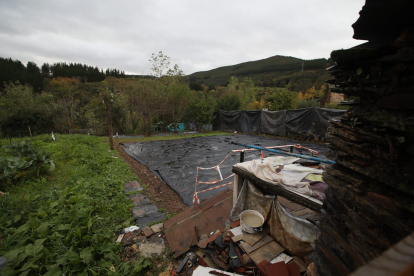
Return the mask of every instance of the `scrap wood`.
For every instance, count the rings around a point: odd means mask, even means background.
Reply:
[[[266,244],[274,240],[268,235],[266,235],[266,236],[252,246],[247,243],[248,242],[240,243],[240,245],[242,248],[246,253],[250,253],[256,250],[257,249],[259,249]]]
[[[210,256],[210,255],[206,253],[202,250],[197,250],[196,253],[199,257],[201,259],[206,263],[208,267],[216,269],[220,268],[218,267]],[[201,265],[201,262],[200,263]]]
[[[232,222],[230,226],[230,228],[235,228],[239,226],[240,226],[240,219],[237,220]]]
[[[284,251],[285,249],[276,242],[272,241],[263,246],[258,250],[254,251],[253,252],[249,254],[250,258],[254,261],[255,264],[257,264],[264,260],[269,261],[269,262]]]
[[[282,253],[270,261],[270,263],[275,263],[280,262],[282,261],[286,263],[286,264],[292,260],[293,258],[289,256],[284,253]]]
[[[208,243],[214,242],[217,238],[220,234],[221,236],[221,231],[217,230],[214,235],[213,235],[209,238],[207,240]]]
[[[232,240],[235,242],[242,240],[243,240],[249,244],[249,245],[253,245],[267,235],[270,231],[270,228],[267,224],[260,233],[252,234],[247,233],[232,237]],[[235,229],[237,229],[236,227]]]
[[[214,271],[219,272],[225,275],[226,276],[233,276],[242,275],[240,274],[232,273],[217,269],[207,268],[209,267],[198,266],[193,272],[192,276],[211,276],[210,271]]]
[[[306,270],[307,265],[306,264],[301,257],[295,256],[293,256],[293,258],[292,262],[295,262],[298,267],[300,273],[305,272],[303,271],[307,271]]]

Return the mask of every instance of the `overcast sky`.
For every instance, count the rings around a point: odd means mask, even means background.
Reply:
[[[353,31],[351,26],[357,19],[365,0],[219,0],[183,0],[113,1],[59,0],[41,1],[0,0],[0,57],[18,59],[25,64],[29,61],[34,61],[40,67],[43,63],[66,62],[82,63],[103,68],[116,68],[131,74],[150,74],[151,65],[148,61],[152,54],[161,51],[171,58],[171,65],[176,64],[187,74],[270,57],[276,55],[292,56],[305,59],[328,58],[332,50],[349,48],[364,42],[352,39]]]

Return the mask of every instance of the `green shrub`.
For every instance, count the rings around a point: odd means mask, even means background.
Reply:
[[[123,184],[136,178],[127,164],[118,156],[117,152],[108,151],[108,145],[104,143],[104,138],[84,135],[59,135],[56,142],[48,141],[42,137],[35,137],[33,144],[45,151],[52,153],[51,157],[56,162],[56,170],[43,177],[29,178],[17,185],[0,185],[0,190],[9,193],[0,197],[0,232],[2,236],[0,247],[0,255],[8,259],[7,266],[1,271],[0,275],[127,275],[131,269],[129,262],[122,262],[119,256],[123,246],[116,244],[114,233],[134,223],[130,214],[131,202],[123,193]],[[28,149],[22,145],[18,150],[27,153]],[[142,270],[148,266],[144,263]]]

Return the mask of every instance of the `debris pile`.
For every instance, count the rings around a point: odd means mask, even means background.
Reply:
[[[269,226],[265,227],[261,232],[255,234],[243,233],[240,224],[240,220],[231,223],[226,221],[222,230],[217,229],[208,235],[202,234],[199,238],[195,253],[190,251],[183,259],[181,263],[172,275],[204,275],[203,272],[206,271],[214,275],[246,275],[273,275],[300,276],[302,272],[306,272],[306,264],[304,260],[297,256],[290,256],[284,253],[285,249],[270,237],[269,232]],[[197,269],[199,265],[209,269]],[[225,272],[232,272],[230,274]]]
[[[329,83],[335,86],[331,91],[359,97],[359,104],[348,111],[343,118],[332,120],[326,136],[331,149],[326,156],[335,161],[335,165],[328,166],[323,174],[324,181],[329,185],[324,204],[325,215],[320,224],[321,235],[316,242],[316,254],[312,259],[316,264],[321,275],[346,275],[380,255],[384,251],[414,231],[414,190],[412,184],[414,180],[414,95],[414,27],[408,23],[409,12],[414,9],[412,1],[400,1],[398,5],[390,0],[377,2],[368,0],[361,13],[361,17],[354,25],[356,39],[368,39],[369,42],[347,50],[332,51],[331,57],[338,64],[329,69],[334,77]]]
[[[233,203],[233,191],[226,190],[207,200],[198,205],[194,206],[164,222],[164,232],[173,255],[177,259],[182,261],[176,267],[172,275],[202,275],[220,273],[215,275],[248,275],[303,275],[310,263],[308,253],[300,256],[296,256],[274,239],[274,230],[270,223],[271,218],[260,220],[265,223],[258,227],[248,227],[242,215],[243,226],[238,219],[230,223],[230,215]],[[282,198],[267,197],[269,206],[273,206],[273,200],[280,202],[289,212],[294,212],[291,208],[298,210],[299,205]],[[299,209],[305,211],[305,207]],[[265,212],[271,212],[270,208]],[[281,237],[284,233],[279,233]]]

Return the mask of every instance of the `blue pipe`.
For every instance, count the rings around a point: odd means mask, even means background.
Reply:
[[[330,160],[313,157],[299,154],[289,153],[282,151],[272,149],[268,149],[252,145],[246,145],[233,142],[231,143],[233,144],[246,147],[249,148],[254,148],[259,150],[271,152],[289,156],[292,156],[310,160],[317,161],[329,164],[335,164],[336,162]]]

